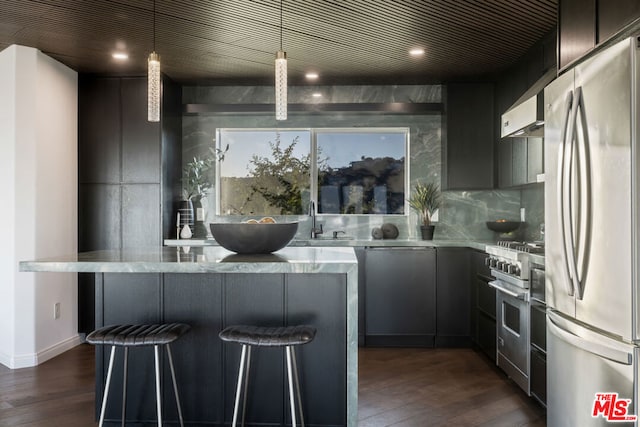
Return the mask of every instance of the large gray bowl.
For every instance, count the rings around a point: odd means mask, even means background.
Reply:
[[[283,248],[290,242],[297,232],[298,226],[298,222],[291,222],[287,223],[272,223],[258,224],[236,223],[210,223],[210,230],[215,240],[223,247],[239,254],[265,254],[277,251]]]

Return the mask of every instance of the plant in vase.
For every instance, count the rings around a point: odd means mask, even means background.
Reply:
[[[179,226],[188,225],[193,228],[193,236],[204,238],[207,234],[207,230],[202,220],[196,219],[196,214],[202,206],[201,199],[205,197],[213,185],[211,178],[211,171],[215,164],[216,156],[220,161],[224,160],[224,155],[229,149],[228,144],[224,151],[217,148],[209,148],[209,153],[203,156],[197,156],[187,163],[183,169],[183,176],[182,180],[183,188],[183,200],[180,205],[179,210],[181,220]]]
[[[434,183],[420,183],[420,182],[415,185],[413,193],[408,201],[410,206],[418,213],[421,223],[420,230],[421,228],[422,239],[427,240],[432,240],[435,226],[431,224],[432,217],[434,213],[441,205],[441,193],[438,185]]]

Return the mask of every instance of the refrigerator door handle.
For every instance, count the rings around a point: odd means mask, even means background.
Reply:
[[[577,233],[577,239],[573,250],[576,274],[575,283],[576,298],[582,301],[584,293],[584,277],[587,269],[588,263],[590,243],[590,231],[592,214],[591,205],[591,165],[590,160],[588,128],[586,125],[586,116],[584,108],[584,99],[582,95],[582,87],[576,88],[576,109],[579,113],[580,121],[580,129],[582,136],[582,144],[578,145],[579,139],[576,139],[577,166],[577,174],[578,178],[576,195],[578,211],[575,216],[577,221],[576,227]]]
[[[580,88],[577,88],[573,97],[571,116],[569,120],[567,137],[565,143],[565,158],[564,171],[562,190],[562,202],[563,220],[562,227],[564,239],[565,260],[568,267],[569,276],[573,290],[572,295],[576,293],[579,288],[578,276],[576,266],[576,258],[575,251],[576,243],[574,214],[577,209],[573,202],[575,197],[577,202],[579,199],[579,191],[576,191],[577,179],[576,175],[579,167],[578,157],[576,154],[576,132],[578,108],[578,98],[581,93]]]
[[[568,331],[558,324],[558,317],[552,312],[548,311],[547,331],[560,339],[580,349],[593,354],[599,357],[607,359],[620,364],[629,365],[633,364],[633,354],[609,346],[605,344],[596,342],[576,335]]]
[[[573,110],[573,91],[569,91],[566,98],[565,109],[561,138],[558,151],[557,193],[557,202],[559,219],[562,241],[562,246],[564,257],[564,264],[569,281],[565,281],[567,295],[574,296],[574,289],[573,282],[569,283],[572,277],[572,271],[569,261],[569,253],[567,230],[567,216],[566,211],[568,208],[565,204],[565,191],[568,191],[568,180],[565,176],[566,171],[569,170],[570,158],[566,153],[567,137],[573,133],[568,131],[571,122],[570,117]]]

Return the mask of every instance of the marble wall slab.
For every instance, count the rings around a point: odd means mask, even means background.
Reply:
[[[440,114],[422,115],[404,115],[357,113],[306,114],[290,114],[286,122],[276,121],[273,115],[244,114],[240,115],[226,114],[184,115],[183,120],[183,164],[206,151],[215,144],[216,128],[307,128],[338,127],[408,127],[410,131],[409,181],[412,186],[419,181],[441,181],[442,118]],[[509,191],[496,190],[492,191],[448,191],[443,193],[443,204],[438,215],[435,239],[493,240],[496,236],[484,226],[486,220],[519,218],[521,191],[513,190]],[[355,103],[412,102],[441,102],[443,88],[439,85],[391,85],[387,86],[319,86],[289,87],[289,103],[319,102],[310,95],[316,90],[324,94],[320,102]],[[386,222],[394,223],[400,231],[400,238],[419,238],[418,217],[411,211],[407,216],[358,216],[322,215],[318,217],[328,235],[333,231],[342,231],[356,238],[369,238],[372,229]],[[273,103],[273,86],[221,86],[195,87],[184,86],[183,91],[183,103]],[[203,201],[205,212],[205,223],[221,221],[239,221],[247,218],[215,216],[215,189]],[[299,237],[304,238],[310,234],[310,221],[308,216],[280,218],[280,220],[300,220]],[[210,179],[216,179],[213,171]]]

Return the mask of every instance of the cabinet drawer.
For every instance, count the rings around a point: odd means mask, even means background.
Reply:
[[[487,281],[477,278],[476,281],[478,293],[477,306],[478,310],[482,312],[495,320],[496,312],[496,290],[488,285]]]
[[[496,323],[495,319],[488,316],[479,311],[477,318],[477,344],[494,362],[496,359]]]
[[[542,404],[546,405],[546,390],[547,386],[546,373],[546,356],[541,352],[533,348],[531,349],[530,372],[530,388],[532,396],[538,399]]]
[[[531,306],[530,320],[531,324],[531,344],[536,346],[538,349],[546,352],[546,307],[543,305],[532,301]]]

